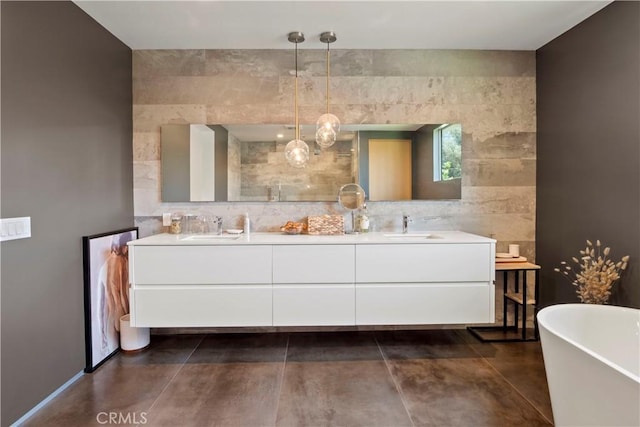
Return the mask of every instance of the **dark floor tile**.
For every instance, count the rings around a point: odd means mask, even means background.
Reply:
[[[284,361],[288,338],[287,334],[275,333],[238,333],[236,334],[217,334],[207,335],[189,358],[186,364],[219,363],[264,363],[271,362],[275,363]]]
[[[148,425],[157,426],[180,426],[184,427],[219,426],[271,426],[275,421],[284,362],[280,363],[236,363],[188,364],[183,367],[150,410],[148,417]]]
[[[350,426],[395,426],[410,425],[410,421],[376,343],[374,334],[370,332],[323,332],[321,333],[298,333],[290,335],[285,372],[277,420],[278,426],[323,426],[327,425]]]
[[[538,361],[515,359],[501,360],[488,361],[512,386],[540,412],[549,420],[553,422],[553,417],[550,399],[544,366],[542,361]]]
[[[382,357],[372,332],[325,332],[303,333],[293,333],[289,335],[289,342],[287,354],[287,362],[291,362],[320,361],[324,362],[335,361],[353,361],[364,360],[362,361],[374,360],[381,361]]]
[[[287,362],[276,424],[282,426],[410,426],[411,422],[383,361],[362,360],[354,361],[337,361],[321,361]],[[346,354],[346,350],[342,350],[342,355]]]
[[[400,360],[407,359],[460,358],[477,357],[477,354],[459,334],[454,330],[424,330],[422,331],[394,331],[376,332],[376,338],[387,359],[396,359]]]
[[[86,374],[59,395],[27,421],[24,426],[82,426],[103,425],[106,418],[111,413],[121,414],[120,425],[131,424],[123,421],[139,421],[160,394],[201,340],[202,336],[173,336],[159,337],[153,336],[149,348],[135,353],[118,353],[91,374]]]
[[[465,359],[434,359],[390,360],[391,371],[402,392],[409,411],[415,424],[427,426],[506,426],[525,425],[529,426],[546,425],[551,424],[483,359],[463,358]]]
[[[167,364],[146,366],[118,366],[114,363],[104,365],[97,371],[92,374],[84,376],[39,411],[23,425],[28,426],[93,426],[104,425],[105,415],[111,413],[120,414],[124,417],[134,417],[139,420],[149,409],[171,379],[180,368],[179,364],[171,365]],[[121,425],[129,425],[132,423],[122,422]]]
[[[542,352],[540,342],[509,342],[507,343],[476,343],[471,345],[495,369],[514,387],[540,412],[549,420],[553,420],[551,405]]]

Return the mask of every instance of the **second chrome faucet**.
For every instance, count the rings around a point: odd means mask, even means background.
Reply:
[[[411,221],[412,223],[412,220],[410,216],[406,214],[403,214],[402,219],[402,233],[407,233],[408,231],[408,226]]]

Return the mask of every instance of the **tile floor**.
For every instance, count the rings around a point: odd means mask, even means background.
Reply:
[[[85,375],[26,422],[27,426],[90,426],[94,425],[203,426],[532,426],[553,424],[540,342],[480,343],[464,329],[415,331],[255,333],[198,335],[155,335],[149,349],[135,354],[118,354],[93,373]]]

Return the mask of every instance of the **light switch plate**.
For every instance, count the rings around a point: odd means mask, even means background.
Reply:
[[[170,226],[171,224],[171,213],[164,213],[162,214],[163,222],[163,226]]]
[[[31,222],[30,217],[18,217],[16,218],[6,218],[0,219],[0,241],[4,241],[28,238],[31,238]]]

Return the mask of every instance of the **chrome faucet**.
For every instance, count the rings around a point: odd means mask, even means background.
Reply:
[[[410,216],[406,214],[403,214],[402,219],[402,233],[407,233],[408,231],[408,226],[411,221],[412,223],[412,220]]]

